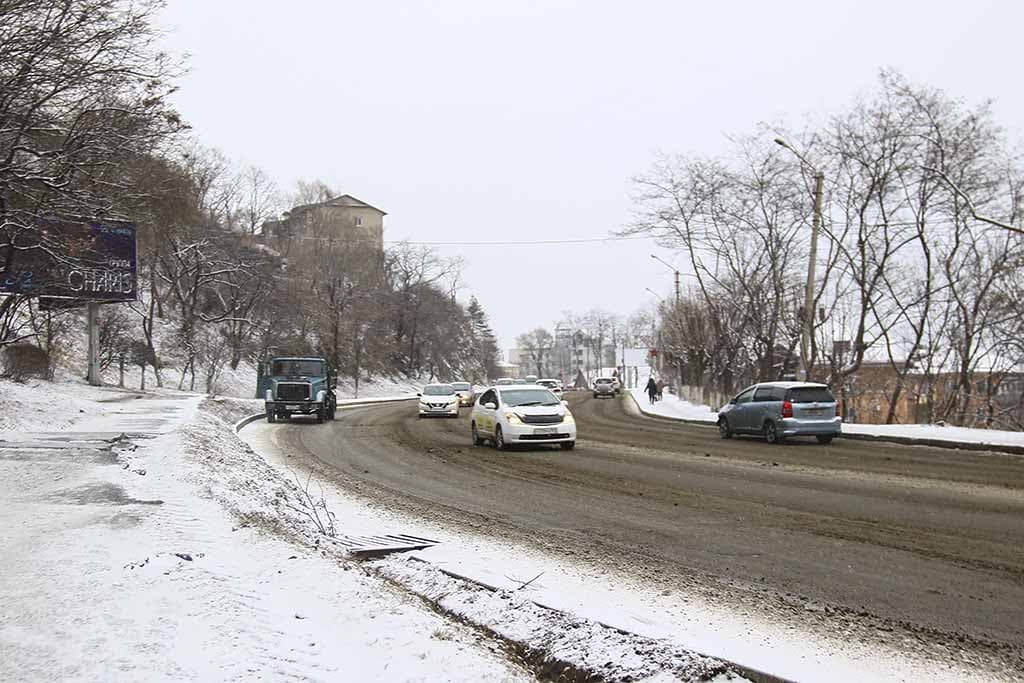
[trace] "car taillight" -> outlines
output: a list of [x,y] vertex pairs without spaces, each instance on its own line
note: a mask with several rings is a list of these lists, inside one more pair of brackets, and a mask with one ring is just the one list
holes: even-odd
[[789,401],[784,401],[782,405],[782,418],[793,418],[793,404]]

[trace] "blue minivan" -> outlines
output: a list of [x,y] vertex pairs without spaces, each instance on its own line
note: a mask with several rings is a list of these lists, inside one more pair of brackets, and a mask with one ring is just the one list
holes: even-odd
[[730,438],[735,434],[760,434],[770,443],[779,443],[788,437],[801,436],[815,436],[820,443],[826,444],[841,433],[842,418],[838,416],[836,400],[826,385],[806,382],[769,382],[756,384],[742,391],[720,410],[718,416],[718,428],[722,438]]

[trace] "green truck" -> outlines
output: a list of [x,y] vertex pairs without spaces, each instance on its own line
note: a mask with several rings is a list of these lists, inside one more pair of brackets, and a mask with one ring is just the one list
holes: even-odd
[[257,398],[264,398],[268,423],[289,419],[292,415],[314,415],[318,423],[334,419],[337,405],[335,391],[337,384],[336,374],[327,359],[316,357],[274,357],[259,364],[258,373]]

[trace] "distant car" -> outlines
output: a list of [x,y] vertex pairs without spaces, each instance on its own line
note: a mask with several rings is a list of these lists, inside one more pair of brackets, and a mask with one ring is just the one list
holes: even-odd
[[721,438],[730,438],[735,434],[761,434],[770,443],[779,443],[788,437],[799,436],[815,436],[820,443],[827,444],[841,434],[842,418],[837,415],[836,400],[827,386],[823,384],[800,382],[770,382],[753,385],[741,392],[719,411],[718,426]]
[[514,380],[511,378],[500,378],[495,383],[496,386],[505,386],[514,384]]
[[452,384],[427,384],[419,395],[418,417],[438,416],[454,418],[459,417],[459,405],[460,399]]
[[561,384],[558,380],[552,379],[539,379],[535,384],[548,388],[556,397],[561,398],[563,393],[563,389]]
[[535,375],[526,375],[523,379],[526,384],[536,384],[539,378]]
[[452,386],[459,397],[460,401],[459,403],[460,407],[467,407],[472,406],[475,400],[475,393],[471,384],[467,382],[453,382]]
[[598,398],[613,397],[618,395],[619,391],[617,380],[611,377],[599,377],[594,381],[593,388],[593,397]]
[[551,391],[540,385],[493,386],[484,391],[478,399],[471,414],[471,434],[473,445],[479,446],[490,440],[499,451],[515,444],[557,444],[564,450],[573,450],[577,434],[574,418],[565,403],[557,398]]
[[524,385],[528,384],[527,380],[524,378],[518,378],[514,380],[513,380],[512,384],[517,385]]

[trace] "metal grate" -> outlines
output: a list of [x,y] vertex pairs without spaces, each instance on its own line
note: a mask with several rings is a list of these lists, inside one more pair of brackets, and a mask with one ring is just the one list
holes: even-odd
[[562,422],[562,416],[558,414],[546,414],[544,415],[522,415],[520,416],[523,422],[527,424],[558,424]]
[[387,535],[353,536],[339,536],[335,540],[353,554],[364,556],[382,555],[391,553],[422,549],[437,545],[438,541],[402,534],[391,534]]
[[276,395],[278,400],[288,401],[289,400],[300,400],[304,401],[310,399],[310,384],[306,383],[297,383],[279,382],[276,388]]

